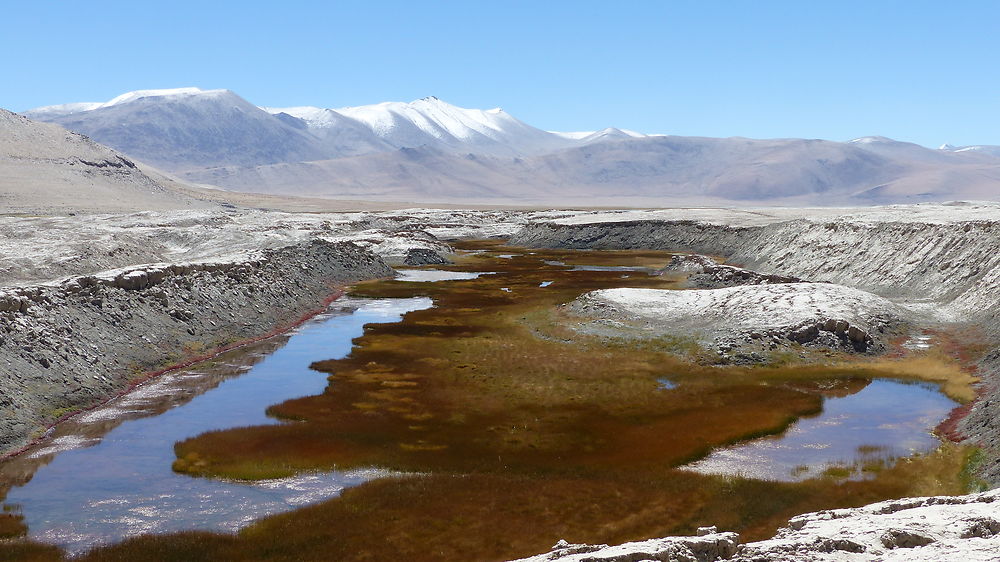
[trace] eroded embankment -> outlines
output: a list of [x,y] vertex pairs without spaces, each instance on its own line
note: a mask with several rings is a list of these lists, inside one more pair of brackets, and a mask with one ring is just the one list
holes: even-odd
[[351,243],[335,243],[317,240],[231,258],[225,262],[147,265],[68,279],[59,284],[0,289],[0,390],[0,454],[13,452],[43,434],[45,426],[72,412],[92,406],[157,372],[245,341],[287,329],[334,298],[338,286],[359,280],[390,276],[394,271],[379,257]]
[[[843,217],[824,221],[802,219],[750,226],[686,220],[668,221],[649,220],[609,222],[563,221],[542,222],[525,227],[510,242],[515,245],[546,248],[667,249],[723,256],[731,262],[764,272],[837,283],[912,303],[922,303],[927,312],[944,321],[979,323],[990,339],[1000,338],[1000,255],[995,251],[1000,244],[1000,221],[957,221],[899,222],[887,220],[854,220]],[[992,351],[978,364],[983,383],[981,396],[958,426],[958,432],[984,447],[985,459],[979,470],[983,477],[994,483],[1000,483],[1000,393],[1000,352]]]

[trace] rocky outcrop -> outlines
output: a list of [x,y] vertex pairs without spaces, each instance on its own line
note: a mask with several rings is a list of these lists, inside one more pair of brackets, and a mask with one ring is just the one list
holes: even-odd
[[581,329],[628,337],[658,337],[664,334],[690,338],[711,349],[725,362],[750,363],[765,361],[768,352],[796,344],[873,353],[883,351],[885,335],[903,322],[906,312],[883,298],[851,288],[833,284],[785,283],[681,291],[669,290],[620,288],[594,291],[581,296],[566,307],[570,312],[597,320],[594,324],[584,324]]
[[709,257],[697,254],[679,254],[673,256],[667,266],[662,269],[660,273],[683,273],[688,275],[682,285],[686,288],[711,289],[747,285],[790,283],[800,283],[805,281],[796,277],[761,273],[747,269],[718,263]]
[[704,528],[704,537],[668,537],[613,546],[573,545],[560,541],[550,553],[522,559],[518,562],[569,561],[643,561],[652,560],[678,562],[727,560],[735,562],[800,562],[895,561],[899,562],[961,560],[965,562],[996,561],[1000,552],[1000,517],[997,513],[1000,491],[994,491],[957,497],[945,496],[884,501],[858,508],[823,511],[796,516],[773,539],[738,545],[739,537],[734,533],[716,533],[714,527]]
[[144,265],[67,279],[57,284],[4,288],[0,292],[0,453],[15,450],[43,433],[45,425],[67,413],[99,403],[150,373],[241,341],[277,332],[318,308],[335,293],[339,285],[355,281],[393,275],[392,269],[380,258],[354,244],[315,240],[211,262]]

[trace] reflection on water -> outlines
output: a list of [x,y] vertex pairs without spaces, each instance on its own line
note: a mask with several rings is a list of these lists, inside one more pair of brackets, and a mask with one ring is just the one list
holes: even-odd
[[667,378],[658,378],[657,381],[657,390],[671,390],[677,388],[678,385],[674,382]]
[[171,471],[174,443],[210,430],[278,422],[265,416],[267,406],[292,398],[320,393],[327,387],[326,375],[307,369],[314,360],[346,357],[352,346],[352,339],[361,335],[365,324],[398,321],[405,312],[431,307],[429,298],[372,300],[348,299],[338,303],[338,309],[300,328],[280,348],[265,356],[258,353],[250,358],[257,363],[247,370],[247,365],[230,365],[228,377],[211,376],[196,369],[168,374],[111,403],[58,428],[54,438],[37,449],[0,466],[0,491],[10,487],[5,503],[21,506],[31,537],[64,546],[74,553],[100,542],[116,541],[133,534],[189,529],[235,530],[258,518],[336,495],[343,489],[380,475],[378,471],[325,472],[255,483],[229,482],[181,476]]
[[495,272],[470,272],[450,271],[431,269],[412,269],[408,270],[400,270],[398,276],[394,279],[398,281],[419,282],[430,282],[456,280],[467,280],[476,279],[483,275],[491,275]]
[[834,467],[839,475],[863,478],[865,465],[875,466],[884,461],[935,449],[941,443],[930,431],[958,404],[945,396],[933,385],[879,379],[853,395],[825,398],[822,413],[815,417],[797,420],[784,434],[766,437],[715,451],[707,457],[683,468],[704,473],[737,475],[767,480],[798,481],[818,476]]

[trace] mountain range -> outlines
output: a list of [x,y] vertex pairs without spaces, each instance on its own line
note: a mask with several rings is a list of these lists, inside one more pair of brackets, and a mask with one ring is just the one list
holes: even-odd
[[464,109],[430,96],[410,103],[393,102],[335,109],[312,107],[259,107],[228,90],[179,89],[130,91],[107,102],[75,103],[44,107],[22,113],[32,119],[58,124],[190,182],[249,192],[377,200],[546,204],[615,204],[740,203],[801,205],[866,204],[963,199],[996,199],[1000,193],[1000,147],[985,146],[928,148],[882,137],[864,137],[846,142],[806,139],[711,138],[651,135],[613,128],[592,132],[560,133],[535,128],[500,109]]

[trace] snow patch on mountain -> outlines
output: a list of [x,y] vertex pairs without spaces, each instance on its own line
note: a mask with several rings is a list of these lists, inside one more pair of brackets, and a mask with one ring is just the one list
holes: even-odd
[[974,146],[952,147],[945,149],[951,152],[962,153],[978,153],[993,156],[1000,156],[1000,146],[988,145],[972,145]]
[[192,96],[200,96],[215,97],[224,95],[231,92],[225,89],[205,90],[195,87],[183,87],[185,88],[141,90],[129,92],[118,96],[100,106],[101,107],[107,107],[132,102],[143,98],[160,97],[172,97],[174,98]]
[[182,87],[184,88],[139,90],[124,93],[106,102],[82,102],[40,107],[21,113],[30,118],[49,118],[94,110],[132,102],[143,98],[164,97],[209,96],[209,97],[218,96],[231,92],[225,89],[205,90],[195,87]]
[[599,131],[566,132],[550,131],[550,133],[569,140],[585,141],[591,139],[605,137],[630,138],[642,138],[650,136],[662,136],[660,135],[649,135],[631,130],[610,127]]
[[71,103],[47,106],[36,108],[28,111],[22,112],[22,115],[35,119],[54,118],[59,116],[88,111],[95,109],[102,106],[103,102],[79,102],[75,103]]
[[864,145],[871,144],[884,143],[888,143],[897,142],[892,139],[886,137],[880,136],[867,136],[857,138],[847,141],[848,143],[853,144],[859,144]]

